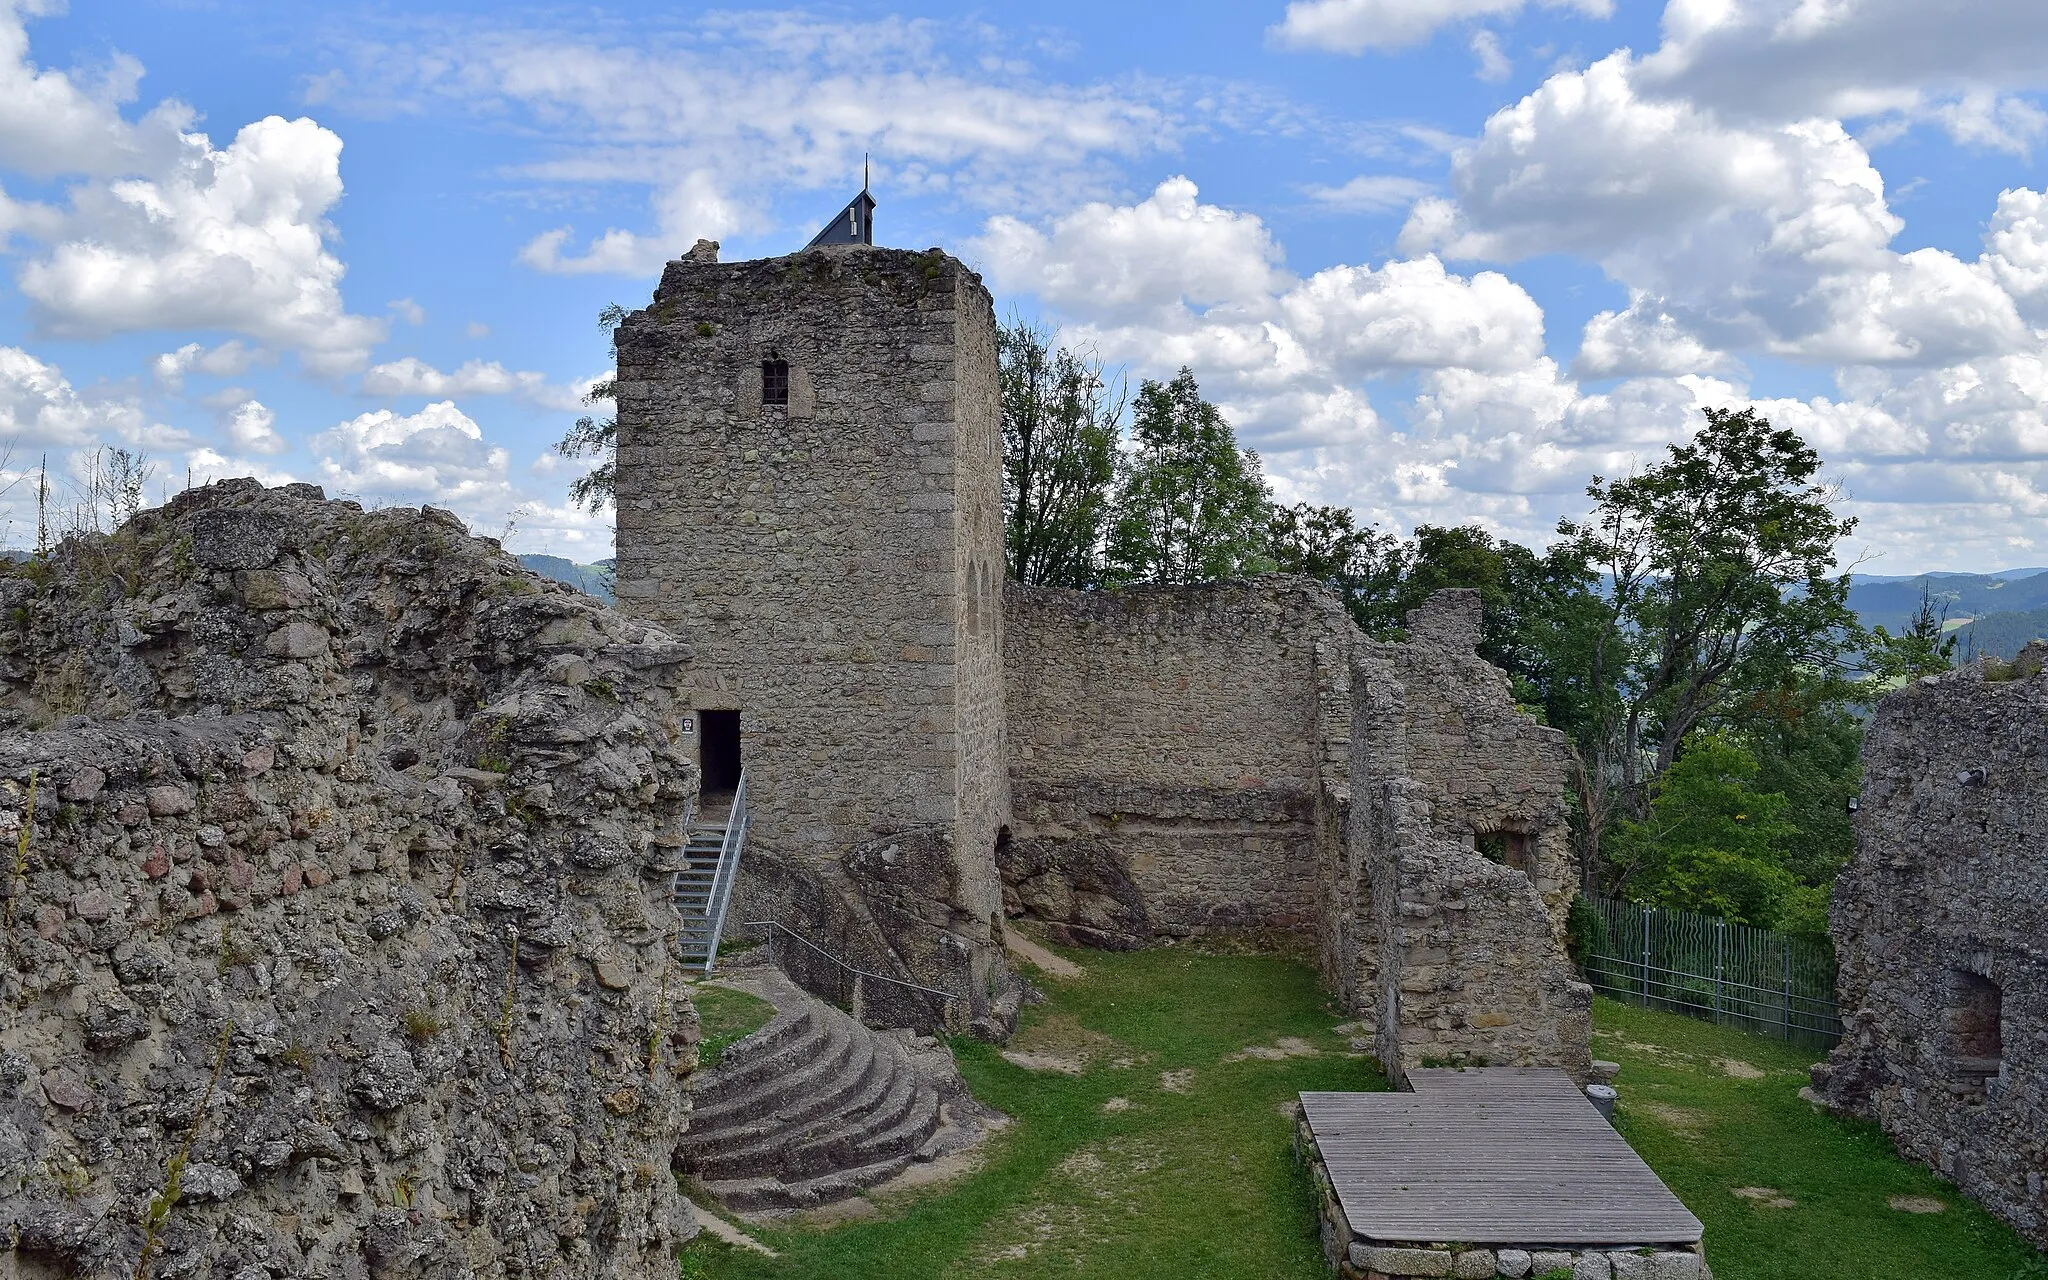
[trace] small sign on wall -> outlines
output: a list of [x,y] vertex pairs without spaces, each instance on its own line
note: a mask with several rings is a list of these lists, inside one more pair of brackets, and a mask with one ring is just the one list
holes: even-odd
[[687,735],[694,734],[695,730],[694,718],[690,717],[683,717],[680,723],[680,730],[682,734]]

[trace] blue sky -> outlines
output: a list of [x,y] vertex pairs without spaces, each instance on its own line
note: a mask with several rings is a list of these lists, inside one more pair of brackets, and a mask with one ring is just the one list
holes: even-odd
[[[311,480],[369,503],[437,502],[517,549],[595,558],[609,552],[609,522],[567,506],[572,466],[548,451],[609,359],[598,308],[644,302],[663,262],[705,235],[730,259],[794,251],[857,186],[862,152],[873,152],[882,243],[947,247],[984,272],[1002,310],[1041,318],[1138,378],[1189,366],[1257,449],[1282,496],[1348,505],[1387,526],[1470,521],[1530,542],[1581,508],[1586,481],[1654,459],[1710,406],[1754,404],[1819,447],[1860,527],[1853,553],[1882,574],[2048,563],[2048,7],[2035,0],[1314,0],[987,8],[860,4],[803,9],[445,4],[0,3],[0,431],[14,476],[44,457],[68,482],[100,441],[148,451],[166,485],[240,474]],[[33,540],[32,491],[0,493],[0,542]]]

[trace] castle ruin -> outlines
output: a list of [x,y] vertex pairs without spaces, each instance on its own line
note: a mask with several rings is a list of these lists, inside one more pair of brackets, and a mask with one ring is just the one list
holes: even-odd
[[2048,648],[2036,642],[1994,680],[1982,664],[1911,683],[1881,701],[1865,738],[1856,856],[1837,879],[1830,924],[1840,963],[1839,992],[1846,1034],[1828,1061],[1813,1068],[1816,1095],[1839,1111],[1876,1120],[1905,1155],[1931,1166],[2038,1245],[2048,1246],[2048,990],[2048,859],[2040,840],[2048,779],[2048,684],[2040,672]]
[[[622,609],[689,638],[696,656],[684,677],[707,794],[745,777],[753,827],[735,918],[780,920],[857,965],[951,993],[947,1000],[889,986],[866,991],[871,1018],[1002,1032],[1019,998],[1002,946],[1004,915],[1034,917],[1068,940],[1121,948],[1208,931],[1271,928],[1313,932],[1327,981],[1368,1024],[1390,1073],[1444,1061],[1556,1066],[1584,1078],[1591,993],[1573,974],[1560,942],[1575,871],[1564,824],[1565,740],[1516,708],[1505,675],[1477,656],[1477,593],[1443,592],[1411,615],[1405,644],[1367,639],[1324,588],[1295,577],[1100,593],[1032,589],[1005,580],[998,373],[993,302],[976,274],[945,253],[835,244],[780,258],[726,264],[702,241],[618,329],[617,598]],[[846,995],[835,967],[792,951],[792,974],[818,991]]]

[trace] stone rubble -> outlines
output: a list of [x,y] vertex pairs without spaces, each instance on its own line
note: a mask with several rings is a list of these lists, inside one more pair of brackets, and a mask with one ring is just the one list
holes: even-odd
[[673,1278],[675,1246],[695,1229],[669,1169],[686,1122],[697,1022],[668,959],[675,926],[659,864],[696,786],[667,684],[688,647],[527,571],[447,513],[328,502],[314,486],[231,481],[186,492],[110,534],[79,536],[0,575],[0,837],[7,858],[5,1024],[0,1030],[0,1203],[14,1276]]

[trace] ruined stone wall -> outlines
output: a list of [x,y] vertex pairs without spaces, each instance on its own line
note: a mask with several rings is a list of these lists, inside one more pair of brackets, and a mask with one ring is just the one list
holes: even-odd
[[1478,593],[1443,591],[1410,615],[1406,644],[1364,640],[1328,593],[1306,580],[1275,577],[1243,582],[1083,593],[1009,586],[1007,639],[1013,821],[1000,861],[1011,913],[1037,918],[1066,940],[1121,948],[1213,928],[1292,927],[1316,934],[1326,977],[1352,1014],[1372,1024],[1390,1073],[1438,1061],[1557,1066],[1584,1078],[1592,992],[1573,972],[1562,947],[1562,920],[1576,877],[1563,818],[1569,747],[1514,705],[1505,675],[1477,656]]
[[1892,693],[1880,703],[1866,734],[1856,856],[1837,880],[1829,924],[1839,959],[1845,1039],[1813,1075],[1821,1097],[1840,1110],[1876,1119],[1904,1154],[1930,1165],[2038,1244],[2048,1248],[2048,956],[2048,857],[2041,836],[2048,819],[2048,677],[2039,674],[2043,647],[2024,652],[2012,679],[1987,681],[1980,667],[1924,679]]
[[[824,916],[790,923],[840,934],[865,926],[864,879],[847,861],[856,845],[905,833],[937,833],[947,851],[944,875],[919,888],[921,930],[866,939],[887,970],[928,983],[952,982],[972,1014],[982,1013],[1002,959],[990,928],[1001,905],[991,854],[1004,803],[996,593],[1002,567],[993,306],[978,277],[946,254],[844,246],[767,260],[719,264],[710,244],[668,266],[651,304],[618,329],[617,593],[621,609],[688,634],[698,648],[688,695],[697,708],[739,708],[753,823],[736,911],[765,916],[809,900]],[[788,405],[763,403],[763,361],[788,362]]]
[[1528,876],[1430,832],[1427,787],[1414,779],[1389,779],[1379,784],[1368,807],[1370,930],[1355,980],[1362,991],[1377,985],[1375,1005],[1354,1011],[1374,1021],[1376,1053],[1397,1085],[1412,1068],[1450,1065],[1557,1066],[1583,1083],[1588,1077],[1592,989],[1579,980],[1558,942],[1542,900]]
[[663,685],[689,652],[666,635],[528,572],[445,513],[326,503],[312,486],[233,481],[185,493],[110,537],[78,538],[0,577],[0,823],[7,851],[0,1041],[0,1207],[12,1274],[24,1276],[674,1277],[673,1248],[694,1229],[670,1172],[695,1058],[695,1018],[670,959],[675,926],[662,865],[696,777],[677,746],[680,708]]
[[1424,784],[1434,834],[1505,860],[1529,876],[1562,937],[1565,913],[1577,889],[1578,871],[1570,840],[1565,801],[1572,752],[1563,732],[1543,726],[1516,707],[1507,675],[1476,654],[1482,617],[1477,591],[1441,591],[1407,617],[1407,643],[1373,648],[1370,661],[1400,690],[1400,714],[1382,718],[1390,733],[1385,748],[1404,773]]
[[1564,735],[1538,724],[1514,705],[1506,675],[1476,655],[1482,607],[1476,590],[1441,591],[1407,617],[1405,644],[1359,644],[1352,685],[1360,691],[1353,771],[1363,795],[1354,803],[1346,867],[1370,887],[1344,949],[1324,951],[1324,968],[1361,1017],[1374,1020],[1381,1059],[1396,1082],[1408,1068],[1434,1064],[1553,1065],[1584,1081],[1589,1065],[1591,989],[1578,979],[1562,947],[1564,915],[1577,880],[1563,810],[1570,755]]
[[1155,936],[1244,927],[1304,928],[1317,919],[1317,858],[1329,717],[1340,700],[1324,696],[1348,664],[1330,659],[1349,627],[1327,595],[1303,580],[1277,577],[1251,581],[1093,593],[1008,586],[1006,629],[1013,822],[1000,859],[1012,907],[1046,921],[1064,936],[1098,945],[1137,946]]

